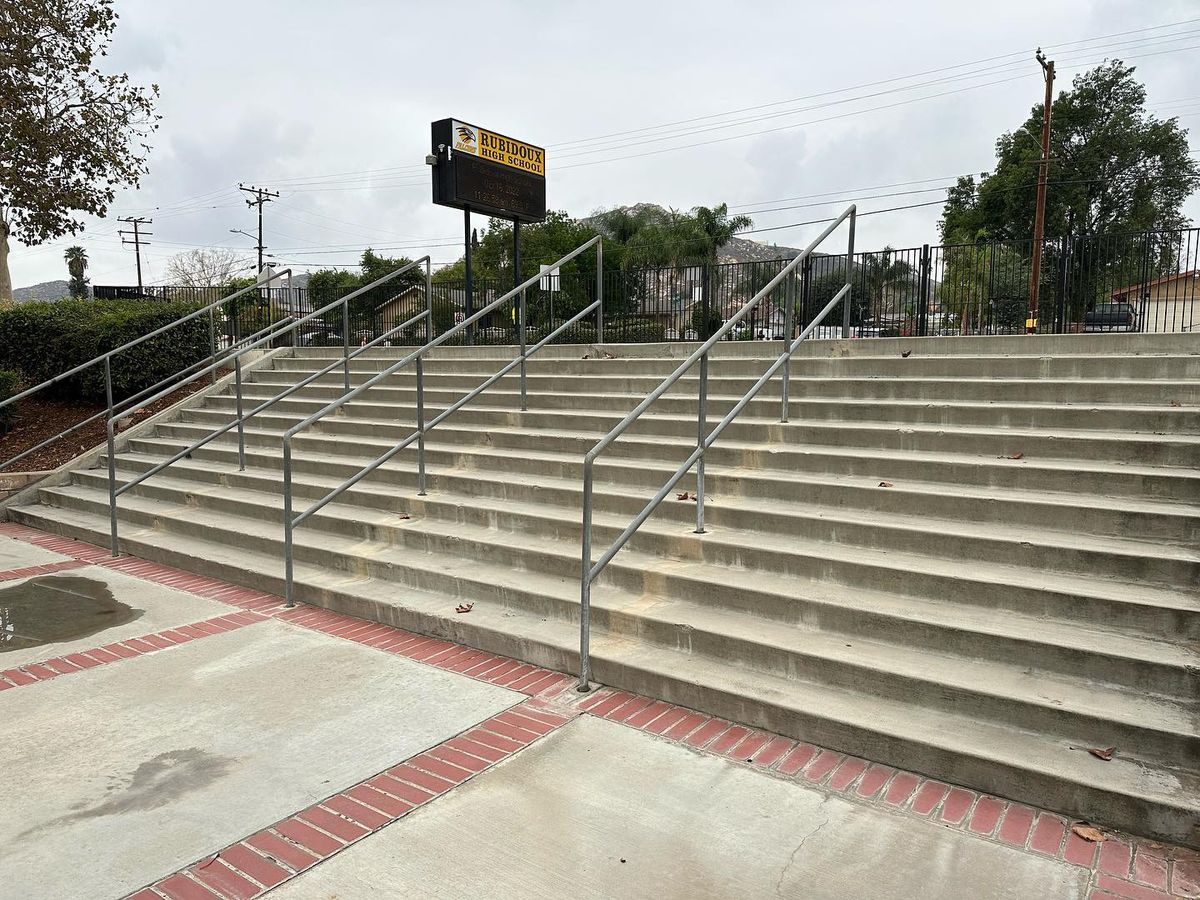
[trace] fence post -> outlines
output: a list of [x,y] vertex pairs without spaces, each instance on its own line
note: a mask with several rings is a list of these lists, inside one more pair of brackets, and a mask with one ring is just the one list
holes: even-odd
[[928,336],[928,316],[931,298],[932,281],[931,276],[931,250],[930,245],[926,244],[922,247],[919,265],[918,332],[918,336]]
[[1063,236],[1060,241],[1060,254],[1055,309],[1055,319],[1052,325],[1052,332],[1058,334],[1064,333],[1070,287],[1070,273],[1069,269],[1072,252],[1073,239],[1069,236]]

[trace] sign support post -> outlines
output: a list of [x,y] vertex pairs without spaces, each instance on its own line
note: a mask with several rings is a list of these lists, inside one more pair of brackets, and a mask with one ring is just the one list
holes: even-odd
[[[465,276],[464,317],[469,319],[473,312],[473,288],[471,224],[471,214],[469,207],[464,209]],[[470,325],[465,332],[465,338],[467,345],[471,345],[473,341],[474,325]]]

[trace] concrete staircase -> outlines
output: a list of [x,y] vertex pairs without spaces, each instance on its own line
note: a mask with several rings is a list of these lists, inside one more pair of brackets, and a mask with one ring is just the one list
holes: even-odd
[[[750,405],[708,456],[708,534],[693,534],[694,503],[669,499],[609,566],[593,594],[593,665],[598,680],[877,760],[1145,835],[1200,846],[1200,595],[1200,335],[926,339],[812,342],[795,362],[790,424],[779,425],[778,385]],[[416,497],[414,455],[406,453],[296,530],[297,598],[561,669],[577,670],[581,462],[584,453],[674,367],[690,346],[549,347],[529,364],[529,412],[520,412],[516,376],[502,382],[428,436],[429,494]],[[247,470],[238,472],[234,435],[226,435],[120,498],[122,537],[126,552],[278,592],[282,583],[280,434],[342,392],[337,371],[253,420],[247,432]],[[695,438],[695,377],[663,400],[597,463],[595,551],[598,556],[688,452]],[[296,440],[296,497],[316,499],[412,430],[415,376],[399,375]],[[108,532],[106,471],[99,467],[40,490],[39,503],[8,509],[16,521],[104,544]],[[232,418],[233,398],[215,395],[118,453],[117,476],[124,481]],[[436,412],[495,371],[511,351],[492,347],[439,350],[426,364],[427,411]],[[778,344],[729,343],[711,364],[710,421],[727,411],[778,351]],[[302,350],[280,354],[246,386],[249,403],[268,398],[330,360],[336,350]],[[367,353],[352,364],[356,384],[398,357],[392,350]],[[1111,762],[1089,755],[1088,748],[1117,747]]]

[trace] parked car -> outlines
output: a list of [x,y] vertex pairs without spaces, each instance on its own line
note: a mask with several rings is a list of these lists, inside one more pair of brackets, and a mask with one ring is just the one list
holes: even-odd
[[1098,304],[1084,315],[1083,330],[1088,332],[1105,331],[1122,331],[1133,332],[1138,330],[1136,309],[1132,303],[1119,302]]
[[297,335],[296,341],[298,346],[310,347],[333,346],[340,346],[344,342],[340,333],[326,326],[316,325],[302,331]]

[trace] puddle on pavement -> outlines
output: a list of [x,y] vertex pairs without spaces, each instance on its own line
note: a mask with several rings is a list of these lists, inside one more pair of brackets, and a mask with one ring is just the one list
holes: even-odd
[[71,575],[47,575],[33,578],[9,587],[0,588],[0,653],[85,638],[105,630],[140,618],[143,612],[115,599],[108,584],[97,579]]

